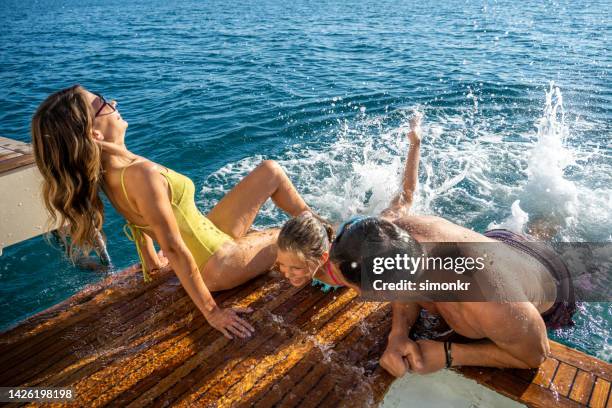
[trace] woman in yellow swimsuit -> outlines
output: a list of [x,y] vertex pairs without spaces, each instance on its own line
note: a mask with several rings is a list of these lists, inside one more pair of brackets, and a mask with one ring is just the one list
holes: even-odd
[[[50,95],[39,107],[32,120],[32,139],[35,158],[43,177],[43,196],[46,206],[59,224],[65,226],[70,239],[68,250],[71,257],[94,250],[104,219],[103,206],[98,193],[102,189],[116,210],[127,219],[126,231],[135,243],[141,262],[145,280],[150,280],[150,272],[163,267],[168,261],[187,293],[212,326],[229,338],[250,336],[254,328],[237,314],[244,310],[219,308],[210,292],[232,288],[268,270],[275,262],[278,230],[274,229],[247,234],[262,204],[269,198],[280,208],[293,217],[309,209],[281,168],[274,161],[264,161],[240,182],[204,217],[195,206],[193,182],[187,177],[130,152],[123,143],[128,123],[121,118],[114,101],[109,103],[100,95],[92,93],[77,85]],[[163,256],[155,251],[154,240],[162,248]]]

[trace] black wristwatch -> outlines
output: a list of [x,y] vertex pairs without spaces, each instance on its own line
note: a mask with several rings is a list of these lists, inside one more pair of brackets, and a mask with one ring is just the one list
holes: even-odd
[[446,361],[446,368],[451,368],[452,364],[452,356],[451,352],[452,342],[450,341],[445,341],[444,344],[445,355]]

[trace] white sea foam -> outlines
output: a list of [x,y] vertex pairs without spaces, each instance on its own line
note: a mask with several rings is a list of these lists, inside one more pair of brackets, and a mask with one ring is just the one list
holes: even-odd
[[520,200],[515,200],[511,207],[511,216],[506,219],[506,220],[499,224],[494,222],[489,225],[488,229],[503,228],[517,233],[521,233],[525,228],[525,226],[529,220],[529,216],[520,206]]
[[541,221],[557,230],[557,238],[562,240],[589,241],[606,240],[606,231],[611,227],[610,210],[612,206],[612,190],[603,188],[591,188],[578,176],[598,169],[594,168],[589,169],[589,159],[599,152],[585,151],[574,147],[569,143],[572,138],[571,129],[566,121],[561,90],[552,83],[546,95],[543,115],[536,122],[537,133],[527,155],[526,168],[527,178],[511,194],[517,198],[513,203],[510,216],[500,224],[492,223],[489,227],[505,227],[518,232],[524,232],[528,227],[528,221],[534,222]]
[[[525,230],[528,221],[543,219],[559,227],[559,239],[584,241],[610,240],[612,192],[601,175],[595,186],[588,184],[592,173],[604,171],[609,175],[612,166],[599,149],[579,147],[566,122],[561,91],[552,85],[545,96],[544,110],[533,131],[517,131],[510,125],[507,130],[492,132],[492,123],[506,123],[509,119],[502,116],[483,118],[477,108],[468,106],[463,113],[448,115],[442,109],[424,107],[422,158],[420,172],[420,185],[413,212],[440,215],[460,224],[480,230],[487,226],[504,226],[518,231]],[[404,135],[413,106],[387,113],[359,115],[350,120],[338,120],[337,125],[321,130],[309,137],[308,143],[301,142],[289,146],[275,158],[287,172],[309,204],[323,215],[337,222],[357,213],[375,215],[385,208],[398,189],[408,145]],[[227,191],[228,186],[236,183],[266,157],[258,154],[224,166],[208,178],[203,189],[204,207],[209,208]],[[285,217],[269,202],[264,207],[258,222],[259,227],[279,224]],[[581,118],[581,129],[588,129],[587,119]]]

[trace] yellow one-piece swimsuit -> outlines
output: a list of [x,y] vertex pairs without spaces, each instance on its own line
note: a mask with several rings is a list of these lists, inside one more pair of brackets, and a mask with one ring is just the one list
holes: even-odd
[[[195,186],[191,179],[166,167],[166,171],[159,172],[167,179],[171,192],[171,200],[172,210],[177,222],[182,238],[195,260],[198,267],[203,266],[222,244],[232,239],[229,235],[218,229],[215,224],[199,211],[195,204]],[[123,229],[129,239],[134,242],[141,262],[145,282],[151,281],[140,246],[142,239],[142,230],[151,228],[147,226],[140,226],[127,221]],[[120,179],[123,192],[127,201],[132,210],[137,211],[132,205],[128,197],[124,181],[124,170],[132,164],[121,169]]]

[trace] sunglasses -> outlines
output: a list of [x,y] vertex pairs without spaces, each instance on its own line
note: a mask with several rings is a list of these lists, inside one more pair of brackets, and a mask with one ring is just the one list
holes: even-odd
[[[116,107],[111,103],[106,100],[102,95],[94,92],[93,94],[97,96],[102,102],[101,106],[98,108],[94,116],[94,118],[111,114],[117,111]],[[107,106],[111,109],[110,112],[102,113],[102,112],[106,106]]]

